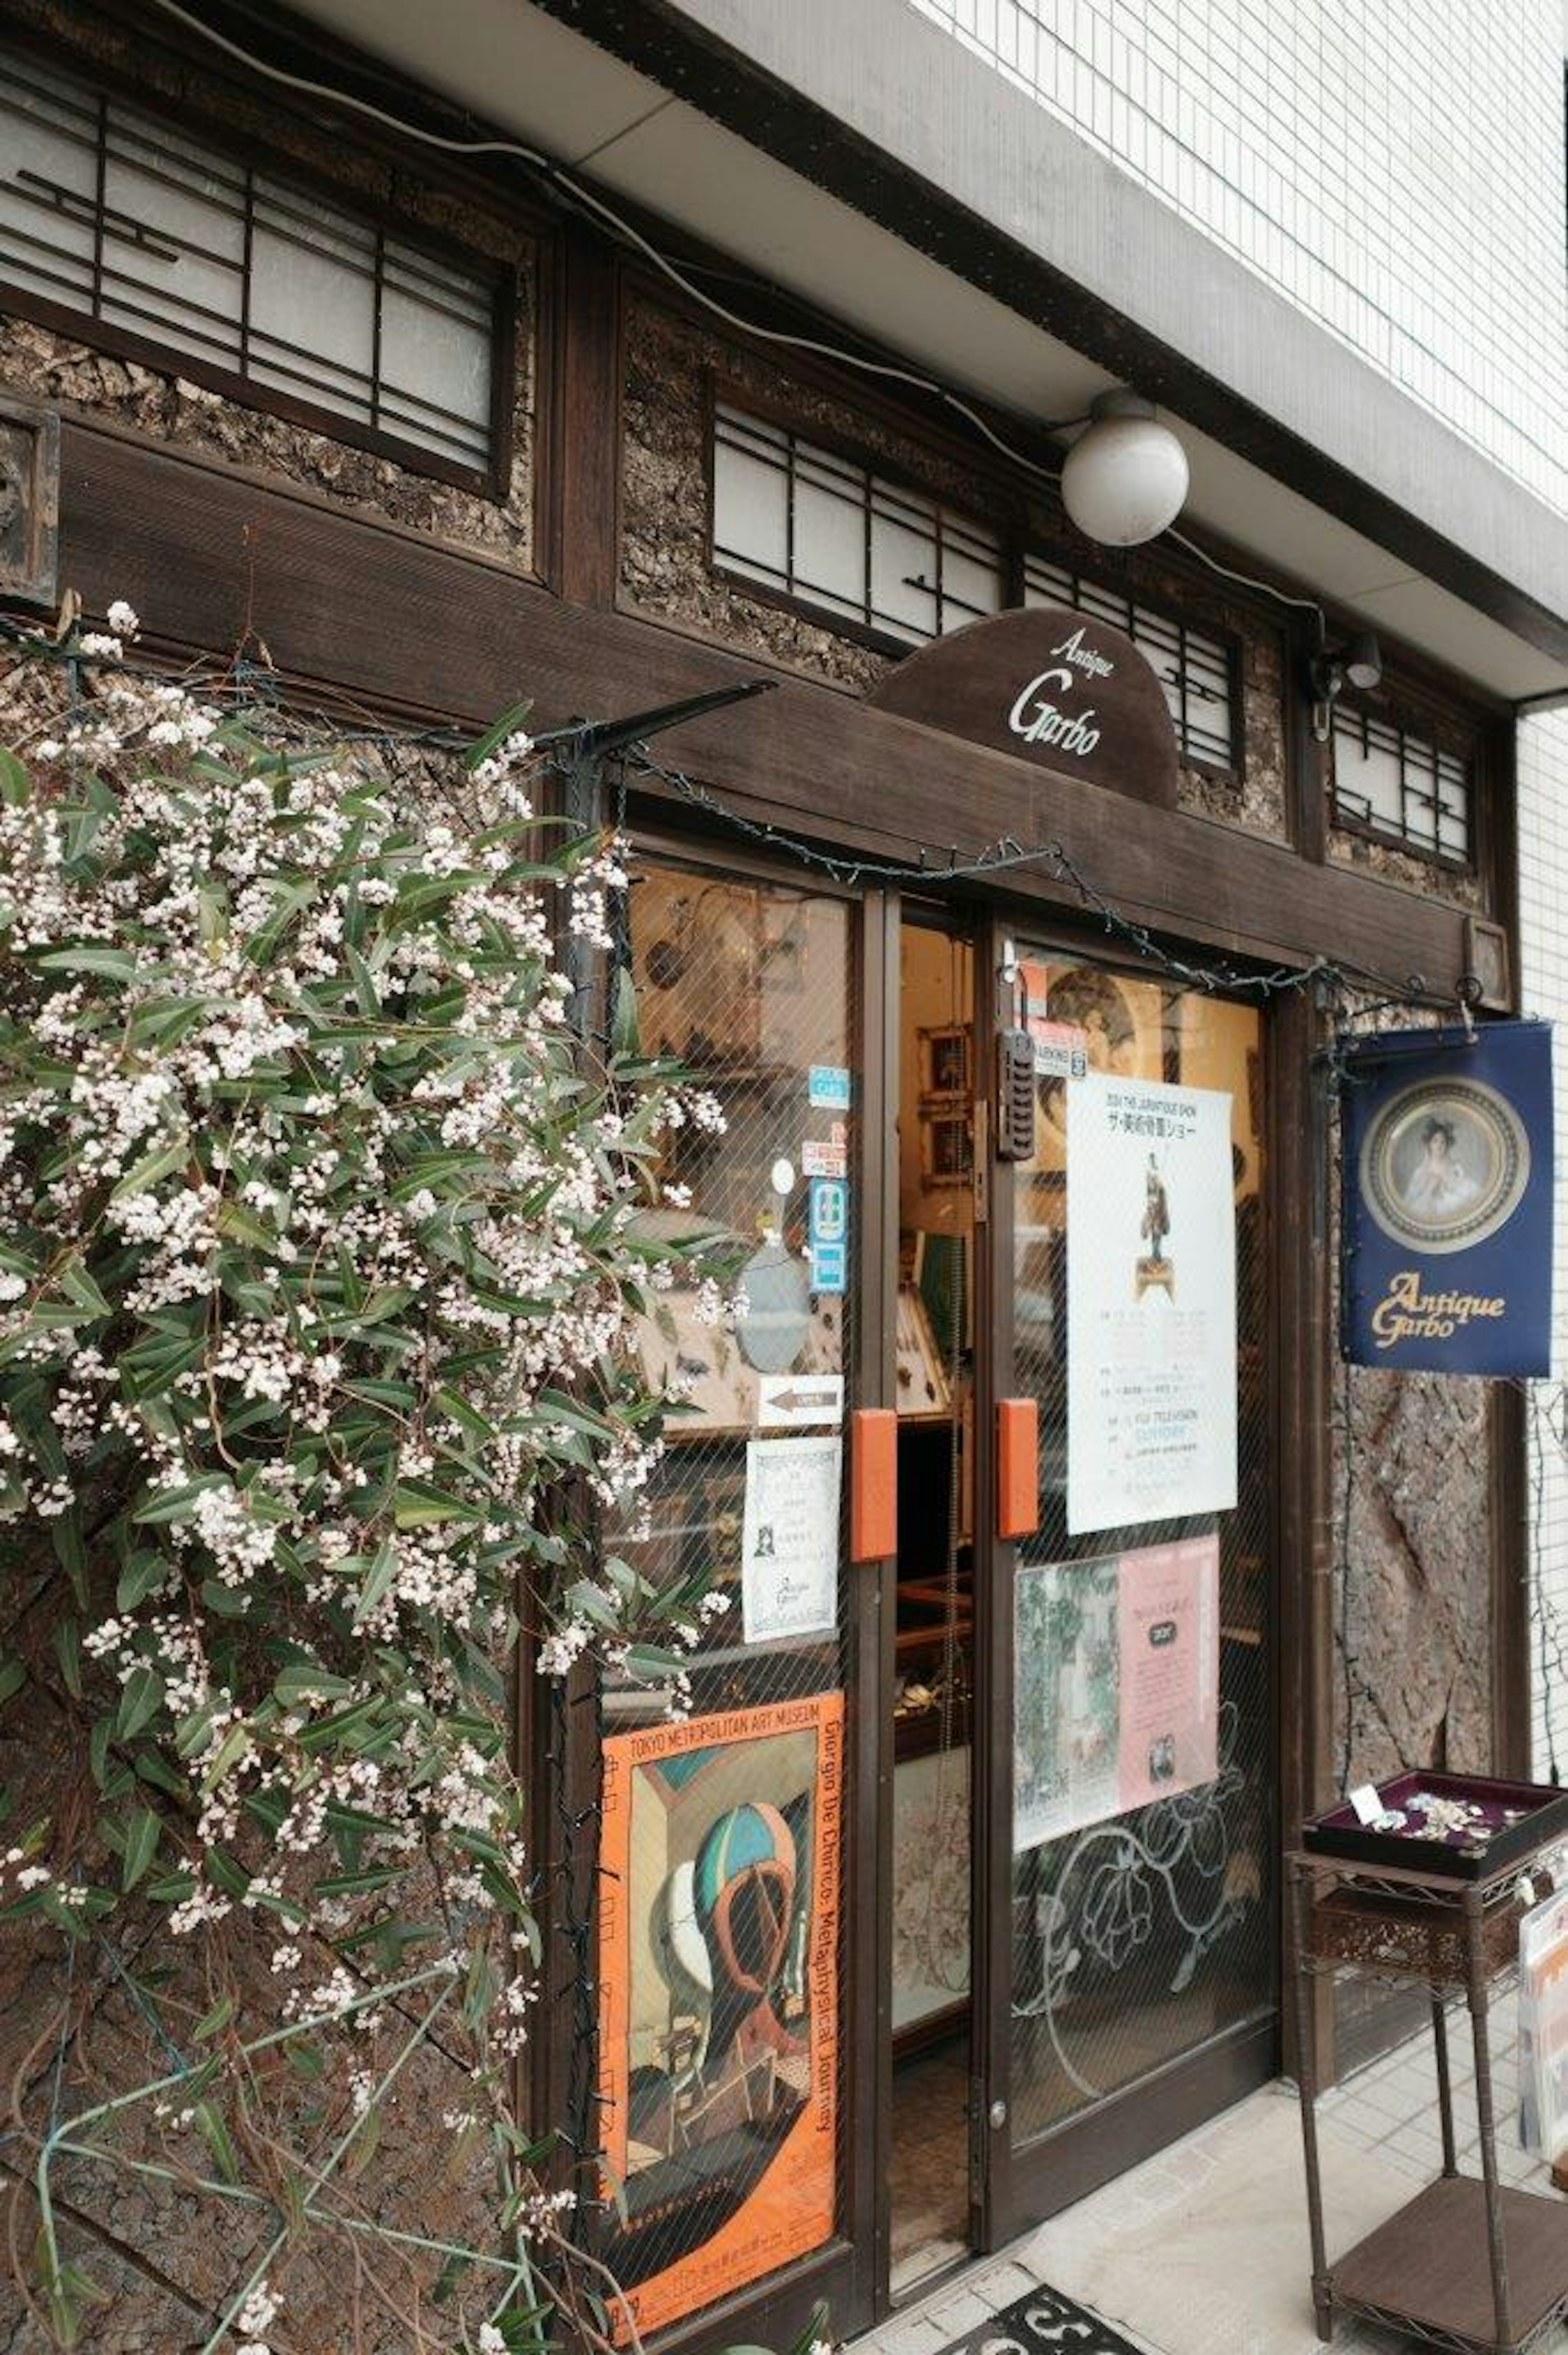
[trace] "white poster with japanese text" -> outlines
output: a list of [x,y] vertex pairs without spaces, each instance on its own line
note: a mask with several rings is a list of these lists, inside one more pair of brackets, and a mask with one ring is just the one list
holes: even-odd
[[1070,1083],[1066,1094],[1068,1209],[1067,1528],[1072,1535],[1231,1508],[1236,1502],[1236,1375],[1234,1181],[1230,1093],[1092,1072]]
[[842,1441],[837,1437],[768,1438],[748,1442],[743,1524],[742,1590],[744,1641],[753,1644],[832,1632],[837,1622]]

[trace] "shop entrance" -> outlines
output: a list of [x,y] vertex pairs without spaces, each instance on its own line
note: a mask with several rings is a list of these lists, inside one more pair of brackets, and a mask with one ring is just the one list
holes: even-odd
[[[628,1508],[618,1553],[627,1571],[708,1599],[705,1630],[675,1692],[644,1662],[605,1692],[599,1747],[602,1869],[596,1957],[606,2263],[630,2288],[645,2340],[787,2343],[821,2300],[848,2337],[970,2254],[995,2246],[1189,2127],[1277,2068],[1271,1391],[1266,1292],[1265,1035],[1255,1012],[952,911],[643,840],[628,898],[624,954],[645,1051],[678,1060],[707,1102],[652,1150],[646,1370],[686,1396],[652,1483]],[[656,1272],[685,1235],[720,1230],[737,1269],[728,1303]],[[1185,1490],[1160,1477],[1164,1457],[1193,1469]]]

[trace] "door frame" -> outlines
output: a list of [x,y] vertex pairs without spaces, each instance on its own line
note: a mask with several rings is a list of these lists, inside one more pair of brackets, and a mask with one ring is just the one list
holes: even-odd
[[[851,1305],[841,1556],[846,1794],[841,1900],[841,1973],[838,2012],[840,2200],[836,2231],[819,2247],[652,2335],[660,2355],[708,2355],[743,2341],[788,2348],[826,2305],[835,2339],[864,2333],[886,2309],[888,2226],[887,2154],[891,2144],[892,1693],[895,1560],[853,1564],[848,1558],[848,1480],[853,1478],[851,1410],[895,1404],[895,1329],[897,1283],[899,895],[805,872],[784,857],[746,852],[705,828],[676,829],[661,805],[640,809],[632,797],[632,879],[641,862],[678,861],[726,877],[819,893],[850,910],[849,1039],[854,1055]],[[532,1751],[542,1846],[559,1872],[566,1863],[561,1828],[591,1816],[599,1802],[600,1763],[593,1708],[570,1709],[564,1790],[555,1774],[546,1709],[535,1708]],[[550,2030],[534,2047],[535,2120],[550,2117],[572,2071],[574,1958],[564,1937],[552,1943]]]
[[[977,2251],[993,2251],[1151,2155],[1278,2073],[1282,2061],[1281,1947],[1277,1886],[1267,1892],[1271,2003],[1266,2013],[1225,2029],[1019,2147],[1012,2137],[1012,1602],[1019,1548],[995,1535],[994,1450],[997,1398],[1007,1394],[1014,1361],[1013,1263],[1017,1174],[993,1152],[991,1159],[988,1348],[977,1359],[977,1506],[976,1527],[977,1721],[985,1736],[976,1743],[975,2081],[971,2094],[971,2190]],[[1259,1009],[1264,1100],[1263,1268],[1266,1295],[1266,1427],[1271,1455],[1266,1533],[1273,1570],[1267,1594],[1270,1793],[1268,1857],[1278,1859],[1287,1711],[1281,1705],[1279,1640],[1286,1581],[1281,1550],[1288,1437],[1281,1405],[1278,1260],[1280,1172],[1273,1109],[1281,1038],[1266,1000]],[[991,1094],[990,1134],[995,1145],[999,1032],[1012,1018],[1012,990],[1003,972],[1005,946],[1014,940],[1086,963],[1152,977],[1133,961],[1106,957],[1099,938],[1071,924],[1041,921],[1040,911],[999,906],[990,911],[977,948],[977,1017],[990,1019],[989,1036],[977,1037],[977,1069]]]

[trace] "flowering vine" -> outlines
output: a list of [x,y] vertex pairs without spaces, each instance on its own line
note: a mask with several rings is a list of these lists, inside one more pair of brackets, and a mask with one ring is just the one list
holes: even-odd
[[[571,2260],[574,2196],[515,2123],[514,2080],[541,1959],[541,1882],[524,1845],[525,1797],[507,1726],[520,1637],[547,1677],[594,1656],[673,1695],[714,1598],[703,1575],[657,1590],[584,1529],[595,1506],[626,1518],[658,1458],[666,1401],[645,1390],[632,1337],[654,1291],[700,1277],[705,1243],[661,1240],[657,1161],[673,1125],[723,1124],[714,1101],[640,1055],[624,988],[608,1044],[590,1058],[573,1023],[558,938],[604,947],[621,846],[547,827],[535,813],[538,756],[513,714],[451,774],[399,784],[376,752],[224,709],[120,661],[136,618],[123,607],[78,645],[87,681],[23,660],[0,685],[0,1505],[14,1567],[0,1709],[33,1741],[42,1714],[65,1721],[74,1766],[46,1805],[14,1788],[0,1843],[0,1919],[81,1945],[132,1914],[196,1998],[159,2015],[195,2056],[157,2104],[157,2129],[187,2173],[256,2174],[289,2213],[275,2089],[240,2030],[309,2021],[292,2072],[369,2137],[382,2048],[412,1977],[445,1981],[465,2093],[428,2126],[488,2160],[495,2244],[519,2255],[505,2297],[422,2307],[414,2331],[363,2343],[512,2350],[537,2342],[562,2305],[589,2341],[615,2335],[611,2290]],[[228,2323],[249,2355],[291,2345],[279,2281],[259,2275]],[[71,2344],[95,2286],[46,2245],[31,2293]],[[723,1315],[722,1264],[710,1262],[709,1312]]]

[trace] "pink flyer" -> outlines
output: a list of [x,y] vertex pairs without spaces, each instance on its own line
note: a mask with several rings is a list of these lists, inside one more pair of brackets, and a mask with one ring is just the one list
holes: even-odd
[[1125,1811],[1210,1782],[1217,1774],[1218,1539],[1212,1535],[1130,1551],[1121,1556],[1118,1620],[1119,1668],[1119,1803]]

